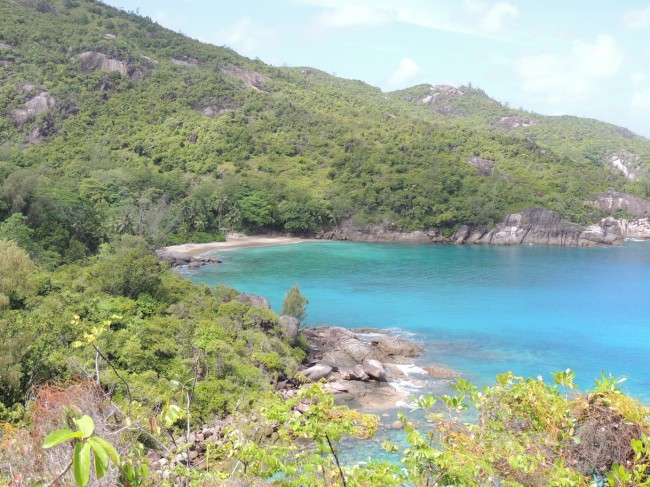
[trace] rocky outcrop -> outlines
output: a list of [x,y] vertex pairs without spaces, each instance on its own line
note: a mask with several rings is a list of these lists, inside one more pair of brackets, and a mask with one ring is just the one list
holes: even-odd
[[[34,117],[46,111],[50,108],[56,106],[56,100],[50,96],[48,92],[42,92],[26,101],[24,109],[15,109],[11,111],[14,122],[17,126],[21,126],[30,121]],[[20,86],[28,93],[33,89],[33,85],[28,84],[24,84]]]
[[450,240],[443,236],[441,232],[435,229],[431,230],[421,230],[410,232],[402,232],[393,225],[389,223],[378,225],[365,225],[361,227],[354,226],[350,221],[344,221],[340,225],[329,230],[317,233],[315,237],[321,239],[368,242],[397,242],[420,243],[448,243]]
[[394,406],[397,401],[404,399],[404,394],[393,387],[389,381],[393,379],[404,379],[404,374],[397,364],[412,363],[412,357],[418,357],[422,352],[422,347],[416,343],[396,337],[386,336],[365,338],[357,336],[352,330],[335,327],[304,328],[301,333],[310,345],[310,350],[306,362],[306,368],[301,372],[311,380],[327,378],[326,390],[334,394],[337,401],[346,403],[352,406],[373,409],[380,409]]
[[186,254],[175,252],[171,252],[164,249],[155,250],[155,254],[161,262],[169,262],[172,268],[186,266],[189,268],[197,268],[205,265],[212,264],[221,263],[221,260],[217,257],[212,256],[206,257],[196,256],[191,256]]
[[[354,226],[349,220],[332,229],[318,233],[315,238],[336,240],[370,242],[446,243],[465,244],[513,245],[530,244],[578,247],[620,246],[625,238],[650,238],[647,218],[629,219],[630,220],[607,218],[598,223],[584,228],[574,223],[563,221],[558,213],[551,210],[540,208],[533,208],[525,211],[508,215],[503,221],[491,229],[466,225],[461,226],[451,237],[446,237],[437,229],[401,232],[393,224]],[[627,194],[624,200],[630,209],[638,214],[650,213],[650,202]],[[606,197],[598,204],[608,204]]]
[[271,309],[270,301],[266,298],[261,296],[245,293],[238,295],[237,300],[242,303],[250,303],[251,306],[258,308]]
[[197,60],[197,59],[186,56],[183,56],[179,58],[170,58],[170,60],[173,64],[177,65],[186,66],[191,66],[196,67],[202,65],[201,61]]
[[527,127],[536,125],[538,123],[534,120],[525,118],[518,116],[510,116],[508,117],[503,117],[499,120],[498,125],[503,128],[510,130],[522,127]]
[[402,356],[403,357],[417,357],[421,355],[423,351],[422,346],[414,342],[400,338],[394,337],[379,337],[381,338],[371,340],[371,344],[379,350],[386,357]]
[[491,230],[473,228],[468,226],[463,226],[456,232],[452,238],[455,243],[467,243],[501,245],[535,244],[582,247],[621,245],[623,240],[622,236],[609,232],[606,227],[594,225],[583,230],[576,225],[568,222],[562,221],[559,214],[550,210],[539,208],[534,208],[524,212],[508,215],[504,221]]
[[616,212],[622,210],[633,216],[643,218],[650,217],[650,201],[628,193],[619,192],[610,188],[607,192],[599,193],[596,199],[588,202],[594,206],[605,212],[610,216]]
[[627,178],[634,181],[640,175],[645,172],[641,158],[637,155],[625,149],[620,149],[609,156],[608,161],[613,170],[621,172]]
[[212,118],[224,112],[241,108],[240,104],[228,97],[216,97],[203,100],[200,104],[193,105],[193,109],[196,110],[206,117]]
[[271,79],[259,73],[251,71],[247,71],[233,65],[230,65],[222,70],[227,74],[232,75],[244,82],[248,86],[258,91],[264,91],[264,85],[271,80]]
[[650,218],[641,218],[629,220],[625,219],[616,219],[609,217],[601,221],[600,226],[607,229],[607,232],[618,235],[622,238],[637,239],[650,239]]
[[89,73],[98,70],[105,71],[118,72],[123,75],[128,75],[128,66],[125,62],[111,58],[102,53],[94,51],[88,51],[78,55],[77,57],[73,58],[73,62],[80,62],[81,68],[84,73]]
[[471,156],[467,162],[471,165],[476,168],[477,172],[481,175],[488,176],[492,174],[492,170],[494,163],[494,161],[486,159],[476,156]]

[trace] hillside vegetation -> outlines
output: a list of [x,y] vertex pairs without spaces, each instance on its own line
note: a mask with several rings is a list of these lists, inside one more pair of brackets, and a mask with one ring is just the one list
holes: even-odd
[[404,230],[439,228],[448,235],[461,224],[492,225],[508,213],[535,206],[548,208],[577,223],[588,223],[603,215],[583,201],[610,187],[647,197],[649,192],[646,161],[650,159],[650,141],[619,127],[575,117],[547,117],[506,108],[477,88],[422,85],[390,94],[363,83],[337,78],[312,68],[278,68],[244,58],[229,49],[202,44],[138,16],[91,1],[0,1],[0,6],[0,219],[22,213],[42,256],[55,263],[68,262],[96,252],[100,243],[120,234],[137,234],[155,245],[190,240],[214,239],[220,229],[270,230],[309,234],[347,219],[356,224],[385,222]]

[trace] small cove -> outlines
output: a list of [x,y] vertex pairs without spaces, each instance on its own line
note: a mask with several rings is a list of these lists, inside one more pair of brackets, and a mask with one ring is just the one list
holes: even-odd
[[194,270],[181,270],[182,275],[195,282],[213,285],[221,284],[268,297],[274,309],[279,312],[285,292],[296,282],[309,300],[307,323],[311,326],[326,325],[349,327],[394,328],[425,345],[426,355],[423,360],[446,365],[461,371],[465,377],[481,385],[493,383],[495,374],[510,370],[519,375],[548,378],[551,371],[569,368],[576,370],[578,383],[583,388],[590,387],[601,370],[629,377],[626,387],[630,393],[646,401],[650,396],[650,243],[628,241],[624,247],[583,249],[539,246],[499,247],[315,241],[291,245],[221,251],[223,263]]

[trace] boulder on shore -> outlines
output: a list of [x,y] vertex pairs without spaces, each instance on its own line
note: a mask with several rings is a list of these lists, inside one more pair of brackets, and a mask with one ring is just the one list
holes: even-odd
[[315,382],[321,379],[329,377],[333,371],[333,369],[331,366],[320,364],[316,364],[302,371],[302,373],[310,382]]
[[361,363],[364,372],[371,378],[381,382],[387,381],[387,376],[386,371],[383,366],[378,360],[370,359],[366,359]]
[[171,252],[164,249],[159,249],[154,252],[155,254],[161,262],[168,262],[172,268],[184,266],[188,266],[188,268],[196,268],[210,264],[221,263],[221,260],[215,256],[191,256],[183,253],[175,252]]
[[243,293],[238,296],[237,300],[242,303],[246,303],[246,302],[250,303],[252,307],[270,309],[272,308],[268,299],[264,297],[251,294]]

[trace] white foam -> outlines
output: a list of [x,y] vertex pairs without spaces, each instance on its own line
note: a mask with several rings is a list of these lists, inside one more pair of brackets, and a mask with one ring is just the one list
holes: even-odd
[[406,375],[408,376],[412,374],[427,375],[426,370],[414,364],[393,364],[393,366],[397,368]]

